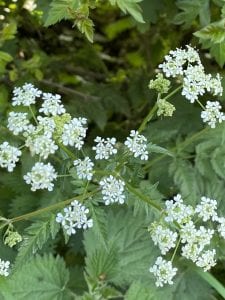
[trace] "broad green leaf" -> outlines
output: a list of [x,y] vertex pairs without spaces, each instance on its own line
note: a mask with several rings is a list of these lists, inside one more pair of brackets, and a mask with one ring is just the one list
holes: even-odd
[[26,234],[23,238],[23,241],[19,249],[18,255],[15,262],[15,268],[18,269],[26,262],[29,260],[40,250],[50,237],[54,238],[59,230],[60,227],[58,223],[56,223],[55,219],[55,215],[51,215],[51,217],[47,220],[34,222],[31,226],[26,229]]
[[174,154],[170,151],[164,148],[154,144],[150,143],[149,143],[147,147],[147,148],[150,154],[151,152],[153,153],[157,153],[167,155],[173,157],[174,157]]
[[29,262],[22,265],[20,269],[11,276],[2,287],[0,282],[1,291],[7,300],[23,300],[27,299],[38,300],[63,300],[65,299],[70,300],[71,298],[69,291],[66,287],[69,279],[69,273],[65,266],[63,259],[58,256],[56,258],[51,255],[46,255],[42,257],[38,256]]
[[224,32],[225,24],[225,19],[224,19],[217,22],[212,23],[208,25],[200,30],[194,33],[194,35],[203,40],[209,40],[212,44],[223,43],[225,42],[225,30]]
[[176,24],[182,24],[186,28],[190,27],[195,19],[199,16],[202,27],[203,26],[207,25],[210,21],[210,19],[209,0],[194,0],[196,1],[188,0],[177,0],[176,3],[177,7],[182,11],[176,15],[173,21]]

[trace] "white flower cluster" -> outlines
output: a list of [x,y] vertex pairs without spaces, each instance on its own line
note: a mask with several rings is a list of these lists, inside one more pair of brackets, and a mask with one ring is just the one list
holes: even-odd
[[223,91],[219,74],[218,74],[213,78],[210,74],[206,74],[203,66],[201,63],[200,58],[198,53],[195,49],[188,45],[187,45],[185,49],[181,49],[171,50],[168,55],[165,56],[165,62],[159,65],[159,66],[167,77],[174,77],[181,76],[183,79],[183,85],[182,94],[192,103],[199,99],[197,98],[202,95],[206,92],[210,92],[215,96],[221,96]]
[[74,161],[74,166],[76,166],[77,174],[79,179],[84,179],[91,180],[93,176],[93,170],[94,164],[90,159],[89,157],[85,157],[84,160],[79,159]]
[[117,179],[111,175],[110,176],[103,179],[99,182],[100,185],[102,190],[103,200],[105,201],[105,205],[109,205],[109,204],[117,202],[121,204],[123,204],[125,200],[124,189],[125,184],[122,180],[118,179]]
[[139,134],[138,131],[132,130],[131,129],[130,135],[126,140],[124,144],[125,144],[134,155],[135,158],[140,157],[141,160],[148,160],[148,151],[146,150],[147,148],[147,140],[144,136]]
[[9,271],[10,263],[9,261],[5,261],[1,259],[0,260],[0,275],[3,276],[7,277],[9,275]]
[[[167,200],[165,203],[165,209],[163,215],[163,219],[159,222],[154,222],[149,228],[150,233],[154,244],[158,246],[163,256],[171,249],[181,244],[181,255],[186,258],[191,260],[205,271],[207,271],[216,264],[216,249],[210,249],[211,241],[215,233],[215,230],[202,225],[202,222],[210,221],[215,223],[217,226],[217,230],[224,239],[225,237],[225,231],[224,227],[225,223],[225,218],[217,216],[217,201],[203,196],[200,203],[194,208],[192,206],[184,204],[182,197],[178,194],[171,200]],[[171,284],[171,281],[177,270],[172,268],[172,262],[164,260],[159,256],[154,266],[149,270],[156,276],[156,285],[161,286],[165,283]],[[165,274],[164,269],[168,269]],[[196,225],[200,222],[199,226]]]
[[218,101],[210,102],[212,101],[207,101],[206,105],[205,110],[201,112],[201,117],[204,123],[207,123],[211,128],[215,128],[216,127],[216,123],[218,122],[220,123],[225,120],[225,114],[219,110],[222,108],[219,102]]
[[3,142],[0,146],[0,166],[3,168],[7,168],[7,170],[11,173],[16,165],[16,162],[18,162],[20,157],[22,153],[19,149],[13,146],[10,146],[8,142]]
[[35,104],[36,100],[36,98],[38,98],[41,96],[42,92],[29,83],[25,83],[22,87],[18,87],[13,90],[13,95],[14,95],[12,99],[12,105],[14,106],[18,105],[29,106],[32,104]]
[[177,269],[178,268],[173,268],[172,263],[169,261],[164,260],[161,256],[159,257],[158,257],[155,263],[149,270],[152,274],[153,273],[156,278],[156,286],[159,287],[163,287],[163,285],[168,283],[168,284],[172,285],[173,283],[172,278],[176,275]]
[[22,132],[26,131],[29,127],[29,121],[27,117],[28,114],[27,113],[17,112],[13,112],[13,111],[9,113],[8,121],[8,125],[7,126],[10,131],[15,135],[17,135]]
[[86,137],[86,133],[87,129],[88,128],[84,127],[87,123],[87,119],[85,118],[73,118],[70,122],[65,124],[63,130],[62,136],[62,140],[63,144],[67,146],[68,145],[73,146],[79,150],[81,149],[84,143],[83,139]]
[[87,214],[89,213],[89,210],[83,205],[76,200],[70,203],[72,204],[64,209],[64,214],[60,213],[57,214],[56,218],[56,222],[61,223],[62,227],[64,228],[66,232],[69,236],[76,233],[76,228],[81,229],[81,228],[85,229],[90,228],[93,226],[93,220],[87,218]]
[[32,167],[31,171],[24,175],[24,179],[27,184],[31,184],[31,189],[32,191],[36,191],[38,189],[48,189],[48,191],[52,191],[54,186],[53,182],[52,181],[57,178],[57,174],[54,168],[50,163],[46,164],[42,162],[38,162]]
[[113,136],[113,138],[107,138],[105,139],[98,136],[97,136],[94,141],[97,143],[96,146],[92,147],[92,149],[96,151],[95,159],[101,159],[99,160],[105,159],[109,159],[109,155],[110,156],[117,153],[117,149],[115,148],[116,140]]
[[66,112],[64,107],[61,103],[61,96],[57,94],[55,95],[54,95],[50,93],[43,93],[42,99],[45,101],[42,103],[42,107],[39,110],[39,112],[43,112],[44,114],[48,116],[50,115],[54,116],[63,114]]

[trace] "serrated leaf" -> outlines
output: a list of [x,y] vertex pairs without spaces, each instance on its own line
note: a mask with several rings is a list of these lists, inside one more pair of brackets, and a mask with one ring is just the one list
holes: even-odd
[[87,19],[77,21],[75,24],[76,24],[81,33],[85,34],[86,38],[92,43],[93,42],[94,28],[93,30],[94,26],[94,25],[92,20],[87,18]]
[[50,237],[54,238],[59,230],[60,227],[58,223],[56,223],[55,219],[55,215],[51,215],[51,216],[48,220],[40,221],[34,223],[29,227],[26,230],[26,234],[23,238],[23,241],[19,249],[18,255],[15,262],[15,269],[19,269],[23,264],[31,259],[36,252],[37,254],[38,250],[40,250]]
[[124,300],[135,300],[139,299],[144,300],[152,300],[152,296],[148,289],[139,282],[138,281],[133,283],[132,284],[129,288],[124,298]]
[[176,24],[183,24],[184,28],[186,28],[190,27],[195,19],[199,16],[200,18],[201,25],[203,26],[208,24],[210,20],[209,0],[194,0],[196,1],[188,0],[177,0],[176,3],[177,7],[182,11],[176,15],[173,21]]
[[79,4],[77,0],[53,0],[50,4],[50,8],[48,12],[48,15],[44,25],[47,26],[53,25],[58,22],[64,19],[68,19],[71,18],[70,10],[77,9]]
[[92,206],[89,206],[92,219],[93,219],[93,223],[94,225],[92,229],[95,233],[97,237],[101,242],[104,246],[106,248],[107,248],[106,239],[107,239],[106,224],[106,215],[103,209],[99,208],[95,206],[91,205]]
[[94,279],[99,280],[99,275],[104,275],[105,279],[117,285],[121,286],[124,284],[130,284],[133,280],[137,280],[141,278],[148,278],[149,274],[148,267],[155,250],[157,251],[150,241],[150,237],[145,229],[151,220],[147,221],[145,215],[140,213],[139,215],[135,217],[135,223],[133,219],[133,211],[125,209],[116,213],[108,212],[107,217],[107,251],[100,242],[96,243],[97,238],[93,231],[86,231],[84,235],[84,243],[87,254],[86,263],[86,269],[89,275],[91,275]]
[[22,265],[20,269],[11,276],[5,285],[1,286],[1,290],[6,300],[23,300],[27,299],[38,300],[48,300],[52,299],[56,300],[71,299],[71,296],[69,295],[69,291],[66,286],[68,282],[69,278],[69,273],[65,266],[63,259],[58,256],[56,258],[51,255],[46,255],[42,257],[38,256],[28,263]]
[[203,40],[208,40],[212,42],[210,43],[220,43],[224,42],[225,38],[225,19],[212,23],[208,25],[200,30],[194,33],[194,35]]

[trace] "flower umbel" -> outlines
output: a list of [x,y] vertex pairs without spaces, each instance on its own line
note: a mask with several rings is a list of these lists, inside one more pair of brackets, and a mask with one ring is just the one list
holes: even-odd
[[64,209],[64,214],[60,213],[57,214],[56,218],[56,222],[61,223],[62,227],[64,228],[66,232],[69,236],[76,233],[76,228],[80,229],[81,228],[85,229],[90,228],[93,226],[93,220],[87,218],[87,214],[89,213],[89,210],[83,205],[76,200],[70,203],[72,204]]
[[76,167],[77,173],[79,179],[84,179],[91,180],[93,175],[93,168],[94,164],[90,159],[89,157],[85,157],[85,159],[83,160],[79,159],[74,161],[74,166]]
[[122,180],[118,179],[117,179],[111,175],[109,177],[102,179],[99,183],[101,187],[102,191],[103,199],[104,200],[106,205],[108,205],[112,203],[118,202],[121,204],[123,204],[125,200],[125,195],[123,194],[124,190],[125,183]]
[[24,175],[24,179],[27,184],[31,184],[31,189],[32,191],[36,191],[38,189],[48,189],[48,191],[52,191],[54,186],[52,182],[53,180],[57,178],[57,174],[54,168],[50,163],[46,164],[42,162],[38,162],[32,167],[31,171]]
[[7,168],[7,170],[11,173],[16,165],[16,162],[18,162],[20,157],[22,153],[20,150],[13,146],[10,146],[8,142],[4,142],[4,143],[0,145],[0,166],[3,168]]
[[141,160],[148,160],[148,151],[146,150],[147,148],[147,140],[144,136],[139,134],[138,131],[133,130],[130,132],[130,136],[128,137],[127,138],[124,144],[125,144],[134,155],[135,159],[136,157],[140,157]]
[[9,269],[10,263],[9,261],[5,261],[1,259],[0,260],[0,275],[7,277],[9,274]]
[[176,274],[177,270],[177,268],[173,268],[171,261],[168,261],[164,260],[161,256],[159,257],[158,257],[155,263],[149,270],[152,274],[153,273],[156,278],[156,286],[158,287],[162,287],[163,285],[168,283],[170,285],[174,284],[173,283],[173,278]]

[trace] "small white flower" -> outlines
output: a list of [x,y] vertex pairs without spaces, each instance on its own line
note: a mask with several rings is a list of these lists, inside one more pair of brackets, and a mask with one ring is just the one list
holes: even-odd
[[93,227],[93,220],[87,218],[87,214],[89,213],[89,210],[84,206],[76,200],[70,203],[72,204],[64,209],[64,214],[60,213],[57,214],[56,218],[56,222],[61,223],[62,227],[66,230],[66,232],[69,236],[76,233],[76,228],[80,229],[81,228],[85,229]]
[[9,261],[5,261],[1,259],[0,260],[0,275],[3,276],[7,277],[9,275],[9,271],[10,263]]
[[176,242],[178,235],[176,232],[174,232],[167,228],[159,224],[153,223],[151,227],[150,228],[151,237],[155,245],[159,245],[158,246],[162,254],[165,255],[170,249],[175,247],[176,246]]
[[198,244],[192,243],[188,243],[184,245],[181,249],[182,250],[181,255],[186,258],[192,260],[194,262],[196,262],[202,250],[202,249]]
[[125,195],[123,194],[124,190],[125,183],[122,180],[118,179],[118,180],[111,175],[109,177],[102,179],[99,183],[101,187],[102,191],[103,199],[104,200],[106,205],[108,205],[112,203],[118,202],[121,204],[123,204],[125,200]]
[[95,146],[91,148],[96,151],[96,154],[95,159],[109,159],[109,155],[110,156],[117,153],[117,149],[114,147],[116,143],[116,139],[114,137],[112,138],[107,138],[105,139],[98,136],[97,136],[94,141],[97,143],[96,146]]
[[217,74],[215,78],[211,78],[211,76],[208,77],[209,79],[207,83],[207,91],[211,92],[214,96],[222,96],[223,92],[223,88],[221,82],[221,78],[219,74]]
[[57,178],[57,173],[56,173],[54,168],[50,163],[46,164],[42,162],[38,162],[32,167],[31,172],[29,172],[23,177],[25,181],[27,184],[31,184],[31,189],[32,191],[36,191],[38,189],[48,189],[48,191],[52,191],[54,186],[52,182],[53,180]]
[[13,92],[12,105],[14,106],[19,105],[30,106],[31,104],[35,104],[36,98],[40,97],[42,93],[42,92],[29,83],[26,83],[21,87],[14,88]]
[[28,147],[30,151],[32,156],[36,154],[40,156],[41,158],[46,159],[47,159],[50,154],[54,154],[58,147],[52,139],[51,136],[51,132],[49,135],[45,134],[44,135],[32,136],[33,135],[28,136],[28,137],[25,143],[26,147]]
[[79,159],[74,161],[74,166],[76,166],[77,174],[79,179],[84,179],[91,180],[93,175],[93,168],[94,164],[90,159],[89,157],[85,157],[85,159],[83,160]]
[[220,112],[221,107],[222,108],[219,102],[217,101],[212,102],[208,100],[204,111],[201,112],[201,117],[204,123],[208,123],[208,124],[211,128],[215,128],[217,122],[221,123],[222,122],[225,120],[225,116],[223,112]]
[[52,117],[47,117],[37,116],[37,119],[39,123],[38,126],[38,130],[37,130],[38,132],[40,127],[40,131],[42,130],[49,135],[51,133],[52,135],[54,131],[56,126],[54,121]]
[[9,113],[8,121],[8,125],[7,126],[9,130],[13,132],[14,135],[17,135],[22,132],[26,130],[28,130],[27,129],[29,125],[29,121],[27,118],[27,113],[15,112],[13,112],[13,111]]
[[166,208],[165,212],[166,212],[165,222],[173,222],[175,221],[179,223],[180,224],[186,223],[191,220],[190,219],[194,212],[193,208],[189,205],[187,205],[183,204],[183,199],[182,199],[180,194],[178,194],[172,199],[174,200],[168,200],[165,202]]
[[212,267],[216,265],[216,262],[215,257],[216,253],[215,249],[211,250],[208,250],[203,253],[198,259],[196,262],[196,265],[204,269],[204,272],[208,271]]
[[73,146],[78,149],[80,150],[82,147],[84,143],[83,139],[86,137],[86,133],[87,129],[85,126],[87,123],[87,119],[83,118],[73,118],[70,122],[65,124],[63,130],[62,136],[62,140],[63,144],[67,146],[68,145]]
[[128,137],[127,138],[124,144],[128,147],[131,152],[133,152],[135,158],[140,156],[140,159],[143,160],[148,160],[148,151],[146,150],[147,148],[147,140],[144,136],[139,134],[138,131],[133,130],[130,132],[130,136]]
[[191,239],[192,241],[193,235],[196,235],[196,229],[194,225],[193,221],[190,221],[184,224],[181,224],[180,234],[181,238],[181,243],[185,243],[190,241]]
[[44,101],[40,109],[39,108],[39,112],[43,112],[46,115],[52,115],[52,116],[64,114],[66,111],[64,107],[61,103],[61,96],[57,94],[54,95],[50,93],[43,93],[42,98]]
[[203,219],[204,222],[210,220],[208,219],[212,219],[212,221],[215,221],[217,218],[217,211],[216,213],[217,207],[217,201],[206,197],[201,197],[201,201],[200,204],[197,205],[195,211],[198,215],[199,217]]
[[177,271],[177,268],[173,268],[171,261],[168,261],[164,260],[161,256],[159,257],[158,257],[155,263],[149,270],[152,274],[153,273],[156,278],[156,286],[158,287],[162,287],[163,285],[168,283],[170,285],[174,284],[172,280],[175,275],[176,275]]
[[20,155],[21,157],[22,152],[18,149],[16,147],[10,146],[8,142],[2,142],[4,143],[0,145],[0,166],[3,168],[7,168],[8,172],[12,172],[15,166],[16,166],[16,162],[20,161],[19,160]]

